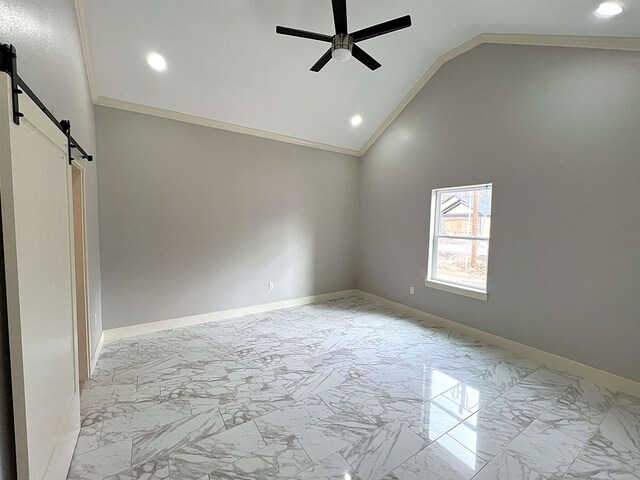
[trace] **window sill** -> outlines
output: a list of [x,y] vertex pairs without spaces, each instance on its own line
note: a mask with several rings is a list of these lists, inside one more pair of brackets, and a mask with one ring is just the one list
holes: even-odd
[[487,292],[482,291],[474,289],[469,287],[465,287],[444,282],[430,279],[425,279],[425,286],[447,292],[461,295],[477,299],[484,301],[487,301],[488,296]]

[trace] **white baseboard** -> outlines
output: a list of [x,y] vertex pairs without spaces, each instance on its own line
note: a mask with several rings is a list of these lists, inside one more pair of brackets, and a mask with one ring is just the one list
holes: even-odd
[[151,333],[175,328],[224,320],[259,313],[322,302],[355,295],[446,328],[464,334],[500,348],[507,350],[541,364],[587,379],[616,391],[620,391],[640,397],[640,383],[581,363],[558,355],[554,354],[450,320],[449,320],[361,290],[348,290],[282,301],[196,315],[104,330],[92,359],[92,372],[103,344],[128,337],[147,333]]
[[554,354],[493,334],[410,307],[400,303],[359,290],[359,296],[371,301],[449,329],[469,336],[485,342],[491,345],[504,349],[541,364],[587,379],[616,391],[627,393],[634,396],[640,397],[640,383],[581,363],[558,355]]
[[359,295],[361,291],[354,289],[298,298],[276,302],[220,311],[141,324],[104,330],[103,335],[106,343],[127,337],[177,328],[181,327],[219,321],[259,313],[293,307],[322,302],[345,297]]
[[90,375],[93,375],[103,344],[105,339],[105,335],[104,331],[102,331],[96,346],[92,354],[90,364]]

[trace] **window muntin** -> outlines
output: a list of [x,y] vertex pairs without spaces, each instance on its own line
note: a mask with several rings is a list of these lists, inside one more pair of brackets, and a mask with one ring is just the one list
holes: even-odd
[[473,291],[487,293],[487,274],[491,219],[491,204],[492,184],[485,184],[472,186],[438,189],[432,191],[432,213],[430,239],[430,249],[427,281],[442,283]]

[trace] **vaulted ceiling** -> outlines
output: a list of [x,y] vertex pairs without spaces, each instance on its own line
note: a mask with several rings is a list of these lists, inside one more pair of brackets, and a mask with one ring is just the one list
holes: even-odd
[[[593,15],[599,0],[347,0],[349,31],[407,14],[412,15],[413,27],[360,43],[383,66],[372,72],[354,59],[344,62],[331,61],[320,73],[309,72],[310,68],[327,49],[327,43],[276,35],[274,26],[281,25],[330,34],[334,33],[330,0],[77,0],[93,94],[99,105],[123,102],[152,107],[356,151],[361,149],[440,56],[482,33],[632,37],[640,37],[640,0],[625,0],[623,14],[607,19]],[[163,54],[169,67],[163,72],[152,71],[144,59],[151,51]],[[360,126],[352,127],[349,120],[358,113],[364,119]]]

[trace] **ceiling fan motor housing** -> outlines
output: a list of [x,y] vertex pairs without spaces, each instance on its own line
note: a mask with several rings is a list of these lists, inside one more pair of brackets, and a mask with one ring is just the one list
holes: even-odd
[[336,34],[332,39],[332,58],[339,61],[345,61],[351,58],[351,54],[354,42],[353,40],[353,36],[349,34]]

